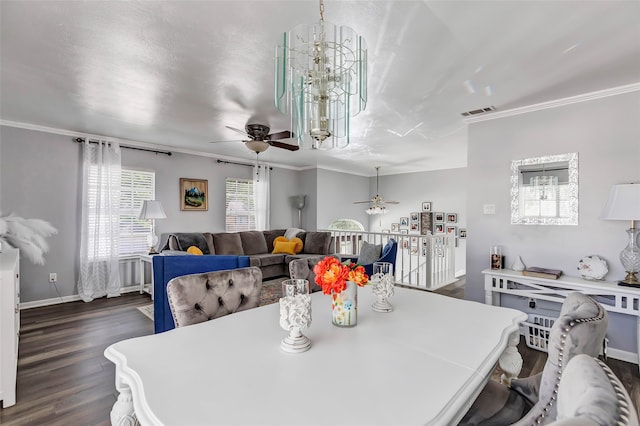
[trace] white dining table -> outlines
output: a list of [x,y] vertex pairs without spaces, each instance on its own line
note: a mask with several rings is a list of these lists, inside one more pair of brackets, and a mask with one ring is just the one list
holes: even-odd
[[104,355],[116,365],[116,385],[119,395],[111,413],[112,424],[173,425],[179,426],[230,425],[456,425],[490,377],[499,358],[507,350],[510,364],[517,364],[519,355],[514,349],[520,323],[528,317],[521,311],[453,298],[423,291],[397,287],[390,301],[395,309],[389,313],[374,312],[371,308],[374,298],[369,287],[359,288],[358,324],[350,329],[331,325],[331,297],[318,292],[312,295],[312,324],[303,332],[313,343],[307,352],[294,354],[281,351],[280,342],[288,333],[279,327],[279,303],[236,313],[203,323],[175,329],[159,334],[125,340],[107,347]]

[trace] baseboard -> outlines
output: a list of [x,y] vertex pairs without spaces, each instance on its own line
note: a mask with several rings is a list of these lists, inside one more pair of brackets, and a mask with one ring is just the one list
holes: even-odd
[[[22,303],[20,303],[20,310],[22,310],[34,308],[59,304],[77,301],[81,300],[80,296],[77,294],[69,296],[65,296]],[[140,289],[139,285],[124,287],[121,289],[121,293],[127,293],[141,290]]]
[[632,352],[621,350],[615,348],[607,347],[607,357],[627,362],[633,364],[638,364],[638,355]]

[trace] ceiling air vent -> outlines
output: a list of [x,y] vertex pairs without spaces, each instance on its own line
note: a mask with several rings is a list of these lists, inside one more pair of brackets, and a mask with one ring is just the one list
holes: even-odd
[[494,111],[497,109],[493,106],[488,106],[490,107],[486,107],[461,113],[462,116],[466,117],[485,113]]

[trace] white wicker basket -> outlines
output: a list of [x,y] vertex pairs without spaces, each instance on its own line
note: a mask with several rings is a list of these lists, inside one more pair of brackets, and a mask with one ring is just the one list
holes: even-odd
[[523,332],[525,337],[525,341],[528,347],[539,350],[544,352],[548,352],[548,345],[551,329],[556,319],[556,318],[533,314],[529,314],[528,321],[522,322]]

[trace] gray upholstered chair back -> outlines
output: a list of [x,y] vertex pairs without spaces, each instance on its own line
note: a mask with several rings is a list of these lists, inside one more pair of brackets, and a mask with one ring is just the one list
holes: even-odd
[[602,425],[639,426],[638,416],[629,395],[620,381],[604,362],[584,354],[574,356],[567,365],[563,373],[558,392],[558,407],[557,420],[550,425],[557,426],[598,426]]
[[313,292],[321,290],[321,288],[315,281],[316,276],[313,269],[318,262],[325,258],[325,256],[317,256],[313,257],[308,257],[292,260],[289,264],[290,279],[305,279],[309,281],[310,287],[310,291]]
[[568,295],[562,306],[559,318],[555,322],[551,330],[549,344],[548,358],[540,377],[535,377],[520,380],[515,378],[510,386],[530,399],[534,406],[517,425],[547,424],[556,418],[556,403],[557,392],[564,367],[575,356],[579,354],[586,354],[592,357],[600,355],[608,325],[608,314],[601,305],[585,294],[578,292],[573,292]]
[[549,349],[547,361],[542,372],[530,377],[512,380],[510,388],[493,381],[489,381],[459,425],[472,426],[478,425],[495,426],[511,425],[524,426],[547,424],[556,419],[557,393],[564,366],[575,356],[583,353],[593,357],[600,353],[608,325],[608,315],[602,306],[588,296],[578,292],[568,294],[562,306],[559,318],[555,322],[550,333]]
[[206,321],[236,312],[256,307],[259,305],[262,282],[262,273],[258,267],[249,267],[230,270],[226,270],[181,276],[171,279],[167,285],[167,296],[176,327],[180,327]]

